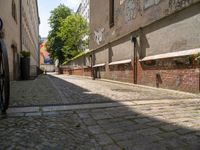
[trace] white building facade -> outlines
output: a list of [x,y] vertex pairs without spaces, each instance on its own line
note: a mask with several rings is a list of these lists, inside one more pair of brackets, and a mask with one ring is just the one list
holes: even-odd
[[86,19],[89,24],[90,18],[90,7],[89,3],[90,5],[90,0],[81,0],[81,2],[77,11],[78,15],[79,14]]

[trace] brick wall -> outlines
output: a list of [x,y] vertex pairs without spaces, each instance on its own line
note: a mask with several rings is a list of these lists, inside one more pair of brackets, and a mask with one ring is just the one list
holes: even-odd
[[84,76],[86,76],[91,77],[91,73],[92,69],[90,68],[84,68],[83,75]]
[[76,69],[72,70],[72,75],[74,75],[83,76],[83,72],[84,72],[82,68],[78,69]]
[[94,72],[94,77],[98,79],[105,78],[107,78],[107,71],[106,66],[100,66],[102,67],[97,67],[93,68]]
[[109,69],[107,75],[107,79],[115,80],[125,82],[133,83],[133,68],[131,63],[129,64],[122,64],[109,66]]
[[[169,59],[167,60],[157,60],[157,65],[151,66],[147,66],[143,63],[138,63],[138,84],[156,87],[171,89],[197,93],[199,92],[199,80],[200,76],[197,64],[193,63],[189,64],[180,64],[175,66],[174,61],[173,59]],[[158,66],[160,62],[161,66]]]
[[[94,68],[96,78],[108,79],[113,80],[131,83],[134,83],[134,75],[137,76],[137,84],[150,86],[155,87],[164,88],[183,91],[197,93],[199,92],[200,84],[200,75],[199,71],[198,66],[194,60],[190,60],[189,57],[181,58],[175,58],[158,60],[143,62],[139,62],[138,60],[137,67],[137,71],[135,75],[134,72],[134,68],[132,63],[128,64],[122,64],[109,66],[107,63],[106,66]],[[80,68],[78,69],[62,68],[62,73],[67,75],[92,76],[92,69],[90,68]]]

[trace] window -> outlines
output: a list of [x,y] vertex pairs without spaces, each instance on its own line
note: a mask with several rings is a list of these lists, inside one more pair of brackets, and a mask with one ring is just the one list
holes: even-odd
[[109,14],[110,12],[109,17],[109,22],[110,28],[114,26],[114,0],[109,0],[110,4],[109,3],[110,10]]
[[12,2],[12,16],[16,22],[17,24],[17,18],[16,5],[14,0]]

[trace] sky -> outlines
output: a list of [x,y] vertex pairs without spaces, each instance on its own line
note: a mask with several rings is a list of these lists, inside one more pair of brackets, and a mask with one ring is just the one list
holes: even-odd
[[64,4],[73,10],[76,11],[79,5],[81,0],[38,0],[40,21],[41,21],[40,28],[40,36],[43,37],[47,37],[48,35],[48,33],[50,29],[50,27],[48,23],[48,19],[50,16],[50,12],[60,4]]

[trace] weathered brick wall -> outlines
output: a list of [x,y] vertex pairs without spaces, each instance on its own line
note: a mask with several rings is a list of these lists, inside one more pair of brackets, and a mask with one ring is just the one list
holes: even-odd
[[72,75],[74,75],[83,76],[83,72],[84,72],[82,68],[78,69],[76,69],[72,70]]
[[109,71],[108,69],[107,77],[105,78],[118,81],[133,83],[133,68],[131,63],[129,64],[122,64],[109,66]]
[[101,78],[107,78],[107,71],[106,66],[100,66],[102,67],[97,67],[93,68],[94,72],[94,77],[98,79]]
[[157,60],[157,64],[161,63],[163,65],[161,66],[156,65],[154,66],[147,66],[143,64],[145,63],[138,63],[138,75],[137,73],[138,79],[138,84],[156,87],[171,89],[184,91],[198,93],[199,91],[199,81],[200,77],[199,70],[196,64],[192,63],[191,65],[187,65],[181,64],[180,66],[178,65],[173,65],[174,60],[173,59],[170,59],[166,60]]
[[92,69],[90,68],[84,68],[83,75],[84,76],[92,77],[91,76],[92,74],[91,73]]
[[64,74],[68,75],[72,75],[72,70],[68,68],[61,68],[61,73]]
[[[171,89],[189,92],[197,93],[199,92],[200,80],[200,75],[198,67],[193,61],[190,65],[183,64],[179,64],[173,63],[177,61],[174,57],[173,59],[161,60],[156,60],[156,63],[152,62],[147,63],[143,62],[138,62],[137,67],[137,73],[135,74],[137,77],[137,84],[151,86],[155,87]],[[108,64],[104,67],[99,67],[99,69],[96,68],[97,70],[96,78],[108,79],[113,80],[131,83],[135,82],[134,81],[134,69],[133,64],[129,63],[131,64],[122,64],[110,66],[108,66]],[[91,68],[77,69],[62,68],[63,74],[72,75],[87,76],[92,77],[91,73],[92,69]]]

